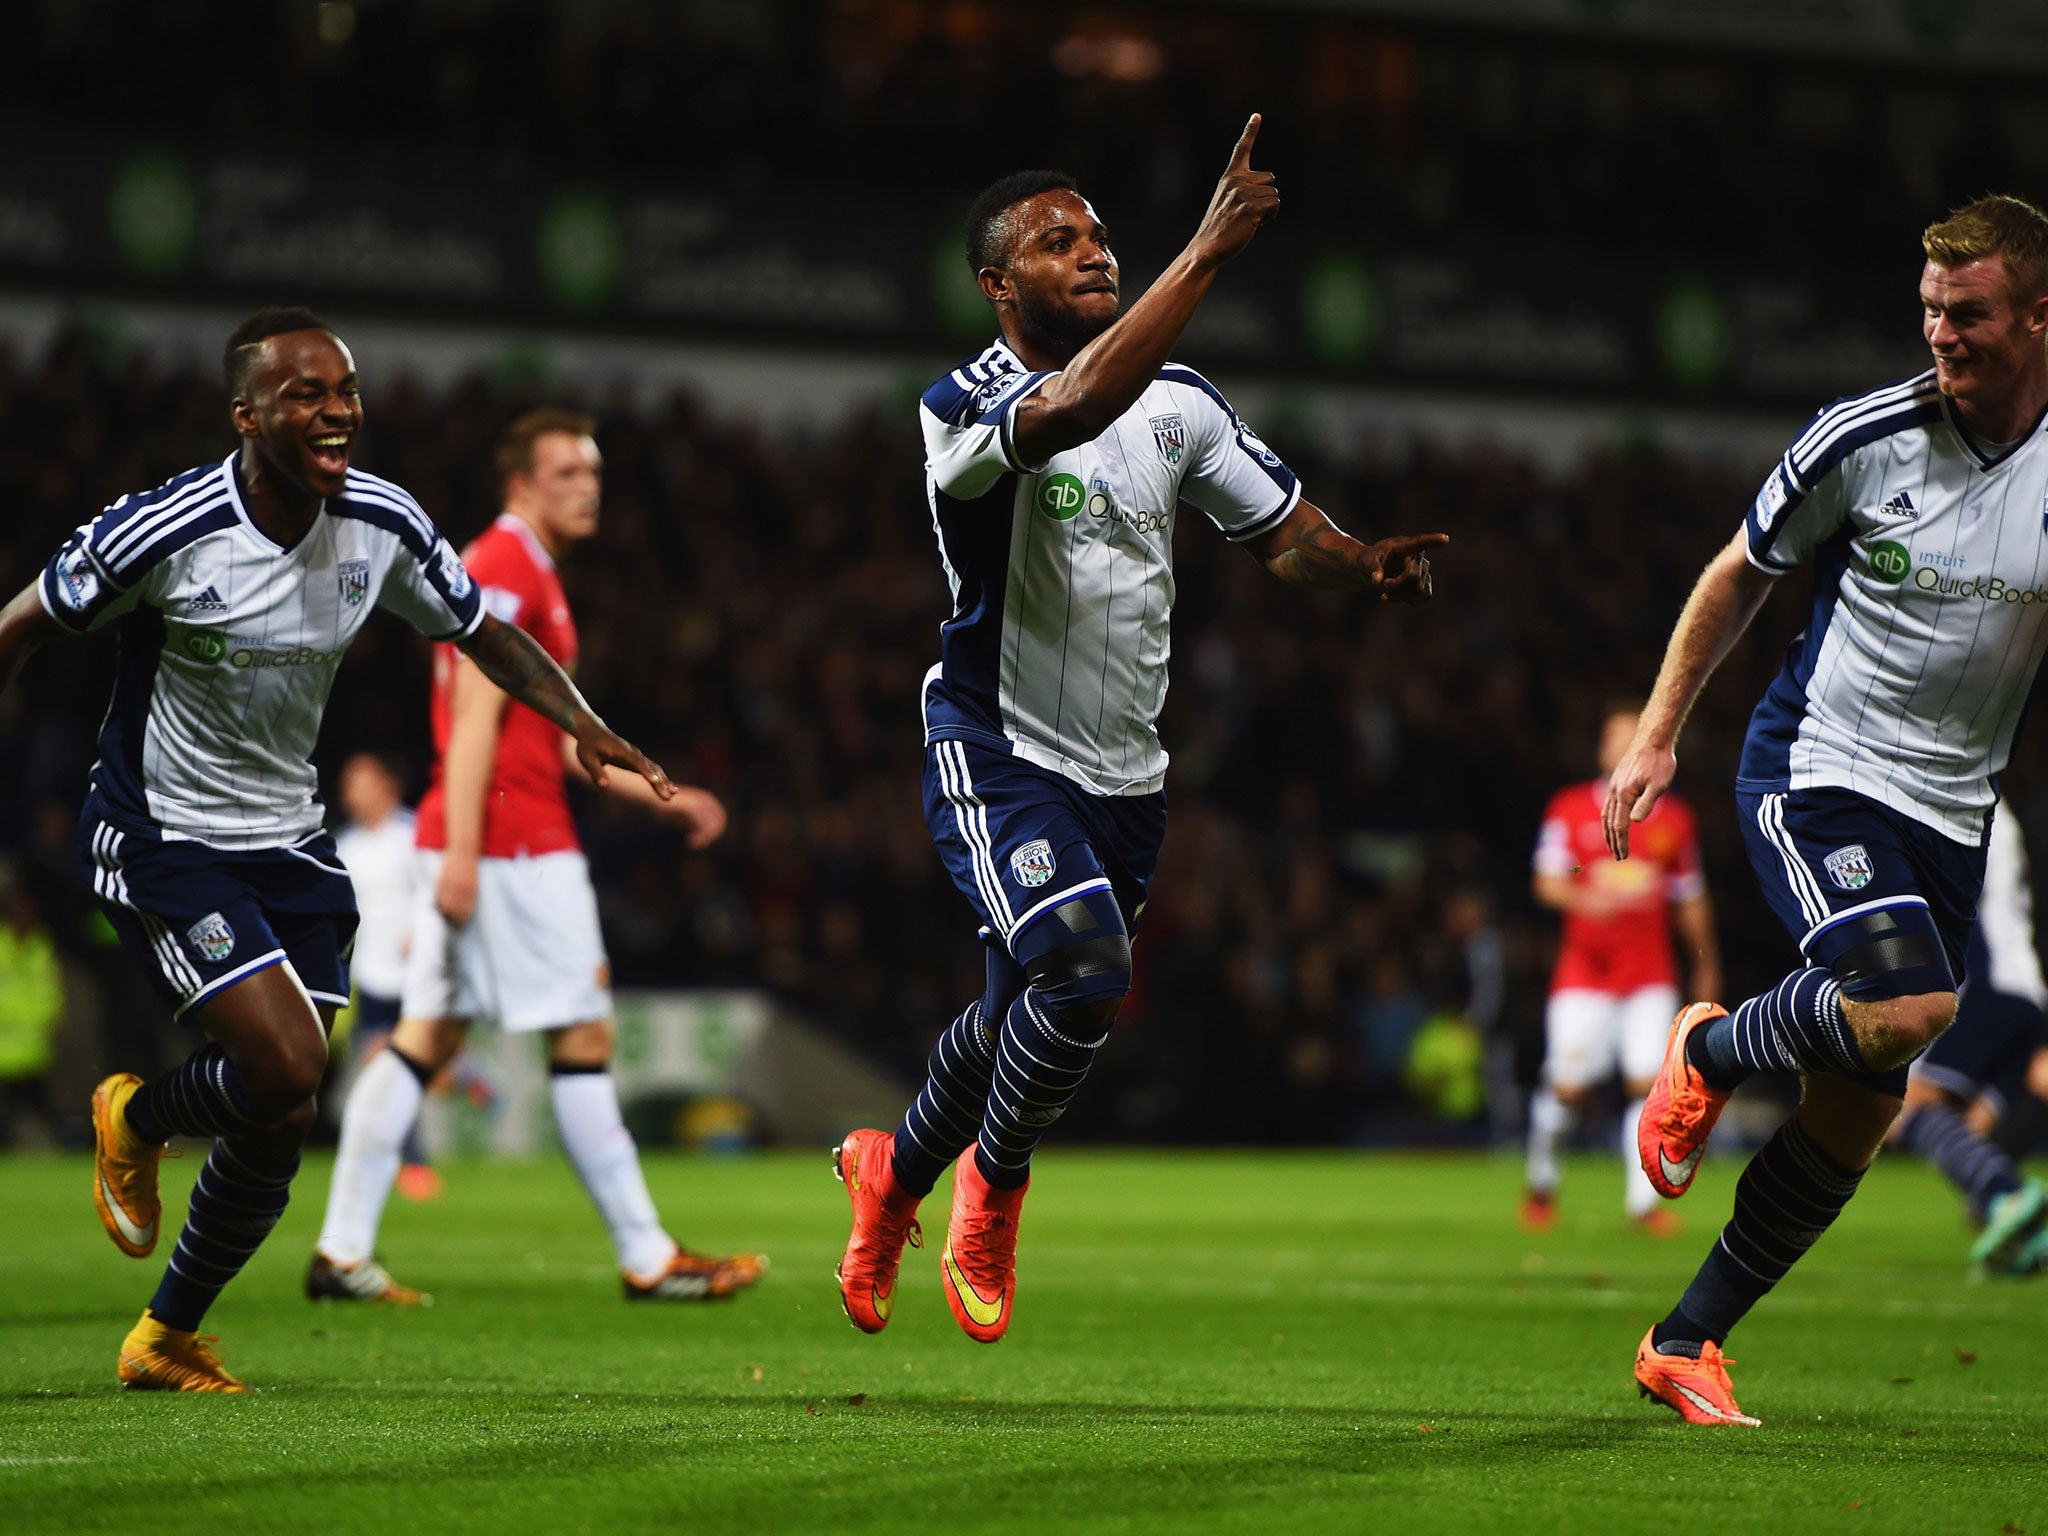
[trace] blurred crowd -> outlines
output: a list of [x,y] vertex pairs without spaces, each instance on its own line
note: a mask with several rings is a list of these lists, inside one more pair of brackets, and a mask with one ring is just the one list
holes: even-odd
[[[1535,1065],[1553,924],[1528,899],[1529,859],[1542,807],[1557,786],[1590,776],[1603,711],[1646,687],[1689,582],[1747,506],[1757,468],[1679,460],[1645,444],[1603,453],[1560,475],[1505,454],[1414,446],[1331,458],[1277,424],[1267,434],[1339,523],[1362,533],[1448,531],[1433,607],[1395,610],[1280,585],[1193,514],[1180,518],[1174,681],[1161,731],[1172,754],[1168,848],[1139,942],[1137,990],[1073,1119],[1076,1136],[1243,1142],[1479,1138],[1510,1129]],[[579,801],[619,983],[757,985],[907,1074],[982,980],[972,918],[932,852],[920,809],[918,693],[948,601],[923,496],[920,441],[908,399],[813,437],[773,436],[681,394],[651,407],[471,379],[441,393],[396,377],[365,381],[370,430],[358,462],[410,488],[460,543],[496,513],[489,454],[507,420],[538,399],[588,406],[599,417],[607,470],[603,529],[564,570],[583,636],[582,684],[616,727],[730,804],[732,832],[707,855],[616,802]],[[19,590],[70,529],[113,498],[230,451],[219,382],[67,331],[33,358],[0,349],[0,589]],[[160,1009],[112,950],[78,877],[71,835],[112,667],[104,638],[49,647],[0,706],[0,842],[24,905],[92,998],[83,1052],[144,1070],[164,1043]],[[1679,787],[1698,805],[1736,995],[1774,980],[1790,954],[1751,891],[1728,793],[1745,715],[1803,617],[1803,595],[1785,592],[1711,690],[1691,728]],[[380,616],[341,668],[320,748],[325,781],[356,750],[386,753],[417,793],[428,765],[426,645]]]
[[954,195],[987,179],[989,145],[1022,140],[1071,171],[1122,217],[1184,209],[1204,192],[1249,109],[1270,114],[1262,157],[1323,195],[1288,215],[1407,240],[1491,247],[1500,239],[1667,253],[1714,265],[1766,256],[1826,264],[1896,245],[1940,206],[1988,187],[2039,186],[2048,176],[2048,98],[2029,77],[1943,68],[1932,58],[1857,60],[1652,44],[1599,28],[1519,30],[1274,5],[1036,4],[999,0],[752,0],[747,4],[542,0],[305,0],[262,6],[219,0],[118,7],[109,0],[36,0],[10,9],[11,48],[0,51],[0,127],[128,129],[226,147],[250,142],[318,164],[336,153],[402,174],[426,149],[480,175],[635,175],[744,194],[782,185],[916,186]]

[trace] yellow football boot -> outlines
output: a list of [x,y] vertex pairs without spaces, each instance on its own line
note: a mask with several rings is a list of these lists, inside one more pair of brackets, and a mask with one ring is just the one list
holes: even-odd
[[143,1142],[128,1126],[124,1110],[143,1080],[133,1074],[121,1073],[107,1077],[97,1087],[92,1098],[92,1117],[95,1131],[94,1204],[107,1234],[126,1255],[139,1258],[148,1256],[156,1245],[161,1219],[158,1174],[164,1147]]
[[146,1311],[121,1345],[118,1373],[124,1388],[139,1390],[246,1393],[254,1390],[228,1372],[209,1346],[219,1342],[217,1337],[167,1327]]

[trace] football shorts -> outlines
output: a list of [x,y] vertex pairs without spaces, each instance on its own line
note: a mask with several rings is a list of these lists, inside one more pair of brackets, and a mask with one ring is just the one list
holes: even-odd
[[1626,1080],[1647,1082],[1657,1077],[1671,1023],[1679,1005],[1676,986],[1661,983],[1620,994],[1580,988],[1566,988],[1550,994],[1545,1013],[1546,1052],[1543,1075],[1552,1087],[1570,1090],[1591,1086],[1618,1070]]
[[927,824],[950,877],[978,914],[988,940],[1012,951],[1017,936],[1041,916],[1080,896],[1105,889],[1113,895],[1128,933],[1134,933],[1156,866],[1167,822],[1164,792],[1116,797],[1093,795],[1063,776],[971,741],[941,740],[927,745],[922,776]]
[[188,840],[165,841],[114,827],[89,800],[79,827],[86,875],[129,955],[154,979],[181,1021],[238,980],[286,960],[315,1002],[344,1008],[350,998],[346,957],[358,924],[353,885],[327,833],[317,833],[286,847],[231,852]]
[[563,851],[528,857],[480,859],[475,910],[467,924],[452,928],[433,903],[443,855],[439,850],[422,850],[401,1011],[406,1017],[488,1020],[507,1032],[537,1031],[610,1018],[612,1008],[608,963],[585,857],[578,851]]

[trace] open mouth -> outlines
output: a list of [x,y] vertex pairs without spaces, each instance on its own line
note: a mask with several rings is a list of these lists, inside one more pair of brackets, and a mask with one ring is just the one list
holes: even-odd
[[309,442],[313,460],[317,467],[329,474],[339,475],[346,472],[351,435],[344,433],[331,433],[312,437]]

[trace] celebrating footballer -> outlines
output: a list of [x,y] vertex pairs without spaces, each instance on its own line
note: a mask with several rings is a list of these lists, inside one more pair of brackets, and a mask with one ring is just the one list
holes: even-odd
[[1423,603],[1433,594],[1428,551],[1448,541],[1441,533],[1363,542],[1339,530],[1210,382],[1169,356],[1219,272],[1279,210],[1275,178],[1250,163],[1261,118],[1247,122],[1194,238],[1138,302],[1122,313],[1119,267],[1105,223],[1068,177],[1030,170],[1001,178],[974,200],[966,219],[966,257],[1002,335],[930,387],[921,398],[929,509],[953,603],[922,692],[925,818],[950,876],[973,910],[986,953],[986,989],[939,1036],[923,1085],[896,1130],[858,1129],[837,1147],[834,1166],[852,1202],[852,1232],[838,1271],[842,1304],[855,1326],[874,1334],[891,1321],[902,1250],[921,1239],[917,1208],[949,1163],[954,1169],[952,1208],[939,1268],[948,1308],[969,1338],[992,1343],[1011,1327],[1018,1226],[1036,1144],[1077,1093],[1131,986],[1131,943],[1164,838],[1166,754],[1154,729],[1167,688],[1173,522],[1185,502],[1280,579],[1302,588],[1352,590],[1394,603]]

